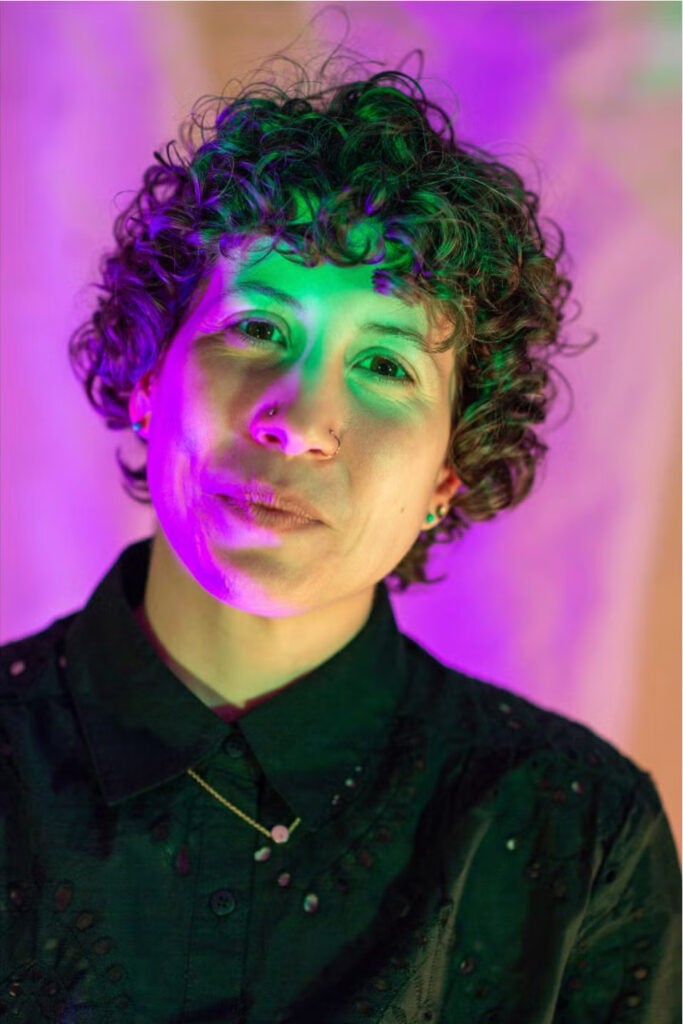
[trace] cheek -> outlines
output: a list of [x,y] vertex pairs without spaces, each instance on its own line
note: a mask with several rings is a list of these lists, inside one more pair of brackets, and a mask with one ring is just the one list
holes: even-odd
[[207,356],[195,365],[179,392],[178,400],[187,424],[202,435],[219,433],[222,437],[238,425],[248,422],[251,410],[257,405],[260,396],[268,382],[255,374],[246,372],[226,359]]
[[430,499],[443,455],[436,440],[436,425],[422,423],[400,424],[364,424],[357,447],[349,453],[351,472],[358,471],[372,495],[372,501],[378,508],[383,506],[392,517],[400,516],[407,522],[416,516],[421,519],[424,504]]
[[164,383],[163,391],[159,396],[158,415],[155,411],[155,439],[159,442],[159,449],[174,449],[189,455],[205,444],[212,436],[217,418],[213,411],[214,403],[210,388],[206,388],[206,382],[197,374],[188,374],[185,379],[177,375],[172,375]]

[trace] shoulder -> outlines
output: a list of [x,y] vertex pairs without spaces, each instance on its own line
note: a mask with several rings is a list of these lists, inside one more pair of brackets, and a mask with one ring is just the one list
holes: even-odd
[[67,632],[77,613],[56,620],[43,630],[6,643],[0,647],[0,702],[14,703],[35,693],[35,685],[48,680],[51,670],[59,661]]
[[650,775],[614,745],[589,727],[562,714],[544,707],[496,683],[476,677],[439,661],[417,643],[408,640],[408,655],[413,667],[414,695],[427,731],[445,754],[460,762],[459,752],[466,750],[468,764],[479,776],[494,785],[503,778],[523,776],[538,794],[545,792],[549,800],[562,803],[579,794],[600,794],[600,803],[607,815],[619,817],[625,805],[635,801],[651,814],[661,812],[661,802]]

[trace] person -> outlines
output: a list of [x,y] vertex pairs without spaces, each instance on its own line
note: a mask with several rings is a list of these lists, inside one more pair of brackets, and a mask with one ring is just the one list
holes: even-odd
[[382,71],[320,84],[255,84],[193,118],[178,143],[159,153],[115,227],[116,249],[104,258],[96,310],[71,339],[71,357],[90,400],[112,430],[128,430],[144,461],[118,455],[128,493],[153,505],[158,525],[152,538],[126,549],[82,610],[2,649],[2,799],[5,890],[0,1015],[21,1022],[347,1024],[355,1021],[526,1024],[673,1023],[679,1010],[677,914],[680,878],[675,848],[655,785],[644,771],[591,731],[489,682],[445,666],[396,629],[389,590],[428,583],[428,550],[525,499],[547,447],[537,433],[555,398],[552,357],[571,347],[561,334],[571,285],[544,230],[537,197],[514,170],[457,138],[446,114],[405,73]]

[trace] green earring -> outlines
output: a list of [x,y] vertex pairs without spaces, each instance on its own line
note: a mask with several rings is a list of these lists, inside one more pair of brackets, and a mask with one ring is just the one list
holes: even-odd
[[427,524],[431,525],[436,519],[436,517],[432,512],[428,512],[426,516],[426,520]]

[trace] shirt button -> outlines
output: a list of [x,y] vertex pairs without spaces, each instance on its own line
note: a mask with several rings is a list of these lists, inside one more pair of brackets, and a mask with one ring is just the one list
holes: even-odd
[[244,757],[246,750],[244,740],[239,736],[234,735],[226,738],[223,742],[223,750],[232,758]]
[[218,916],[225,916],[231,914],[234,910],[236,906],[236,900],[232,891],[228,889],[218,889],[211,894],[209,901],[210,909]]
[[303,910],[308,913],[313,913],[317,912],[319,905],[319,899],[316,893],[309,893],[305,898],[303,902]]

